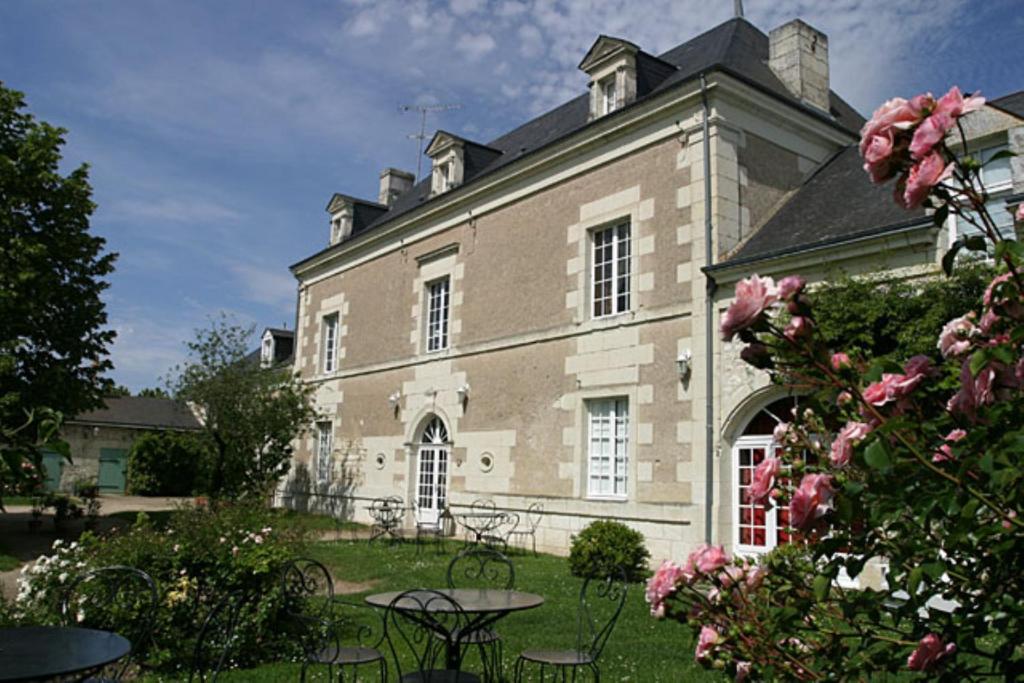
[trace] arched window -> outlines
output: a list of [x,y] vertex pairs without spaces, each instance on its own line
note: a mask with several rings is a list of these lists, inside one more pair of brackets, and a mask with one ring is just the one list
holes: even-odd
[[780,448],[773,440],[773,431],[778,423],[792,420],[792,411],[797,405],[796,397],[788,397],[776,401],[758,412],[748,423],[743,433],[733,445],[733,523],[736,551],[740,553],[762,553],[790,540],[788,530],[788,508],[767,507],[753,504],[747,500],[747,491],[750,486],[755,468],[766,458],[775,455]]
[[450,451],[450,444],[448,431],[443,421],[437,415],[429,416],[423,429],[417,449],[417,475],[416,506],[417,522],[432,524],[438,521],[440,513],[446,506],[448,466]]

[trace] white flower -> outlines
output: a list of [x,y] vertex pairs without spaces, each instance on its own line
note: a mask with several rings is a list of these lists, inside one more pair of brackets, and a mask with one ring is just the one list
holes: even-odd
[[78,543],[76,542],[71,542],[69,546],[68,547],[69,550],[73,550],[77,548],[78,547]]
[[67,572],[62,572],[58,577],[58,581],[62,584],[66,582],[69,576]]
[[254,543],[258,544],[262,544],[263,540],[264,540],[262,535],[256,534],[253,538]]
[[172,550],[174,553],[178,553],[179,552],[181,547],[180,544],[175,544],[172,549]]
[[85,620],[85,615],[84,611],[80,610],[76,613],[76,619],[79,624]]
[[61,539],[56,539],[53,544],[52,546],[55,550],[63,545],[63,540]]

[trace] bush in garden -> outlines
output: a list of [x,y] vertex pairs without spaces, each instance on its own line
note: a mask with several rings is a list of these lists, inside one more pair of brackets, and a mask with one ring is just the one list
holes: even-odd
[[[736,298],[722,320],[722,336],[727,342],[737,335],[746,345],[741,357],[804,396],[801,409],[775,430],[782,454],[765,458],[754,471],[748,495],[752,503],[787,508],[795,545],[778,549],[759,562],[729,558],[722,547],[701,546],[681,565],[665,561],[647,585],[652,614],[689,623],[698,635],[697,662],[757,680],[868,679],[883,671],[912,670],[940,680],[1019,679],[1024,675],[1024,520],[1021,516],[1024,486],[1024,244],[1002,238],[986,209],[978,159],[959,155],[945,142],[961,116],[982,106],[981,97],[964,98],[956,87],[938,101],[929,95],[888,101],[864,127],[861,151],[874,183],[896,178],[896,200],[906,207],[929,206],[939,227],[950,213],[979,231],[954,242],[942,262],[947,274],[957,267],[956,254],[964,249],[993,255],[997,270],[973,311],[947,321],[930,351],[899,363],[833,344],[820,332],[816,302],[797,275],[776,282],[755,275],[737,284]],[[856,578],[873,557],[883,568],[885,585],[861,590],[843,589],[835,583],[841,570]]]
[[245,506],[223,506],[212,508],[184,508],[172,514],[165,528],[157,530],[143,513],[130,529],[104,537],[86,532],[77,543],[55,542],[52,553],[23,568],[13,612],[5,617],[24,623],[57,623],[59,597],[76,574],[94,568],[112,565],[133,566],[149,573],[156,580],[160,596],[152,640],[145,653],[145,666],[170,671],[191,662],[198,629],[208,609],[229,592],[241,590],[255,595],[254,608],[243,613],[232,658],[240,664],[280,659],[291,651],[278,637],[282,603],[279,573],[285,562],[300,552],[303,539],[295,527],[281,525],[271,512],[261,508]]
[[137,495],[166,496],[189,496],[195,491],[197,475],[206,452],[201,439],[190,432],[151,432],[144,434],[134,441],[128,459],[126,488],[129,493]]
[[607,520],[598,520],[590,524],[572,539],[569,558],[570,569],[572,574],[579,577],[607,577],[615,567],[620,566],[625,570],[629,581],[643,581],[648,575],[648,560],[650,556],[642,534],[621,523]]

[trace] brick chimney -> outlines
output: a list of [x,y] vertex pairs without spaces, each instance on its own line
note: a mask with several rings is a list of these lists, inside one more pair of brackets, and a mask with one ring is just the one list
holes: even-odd
[[398,196],[404,193],[412,188],[415,180],[414,174],[390,167],[383,170],[380,176],[380,182],[378,199],[378,203],[390,207]]
[[797,18],[769,32],[769,66],[791,92],[800,100],[825,112],[829,113],[829,78],[828,43],[826,35]]

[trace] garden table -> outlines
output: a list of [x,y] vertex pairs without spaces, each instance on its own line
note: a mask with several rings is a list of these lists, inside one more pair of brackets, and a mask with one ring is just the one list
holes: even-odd
[[456,520],[467,530],[467,534],[472,533],[474,537],[472,543],[481,543],[484,537],[498,525],[502,513],[486,511],[488,512],[476,512],[462,513],[455,515]]
[[12,683],[18,681],[36,681],[77,676],[74,680],[80,680],[129,654],[132,646],[127,639],[115,633],[98,630],[72,627],[34,626],[0,629],[0,683]]
[[376,501],[367,508],[374,522],[369,540],[371,543],[376,539],[384,535],[389,536],[392,541],[401,540],[398,532],[402,519],[402,515],[405,509],[402,505],[397,504],[390,500]]
[[[497,589],[433,589],[432,592],[444,594],[457,604],[470,619],[461,632],[468,634],[487,628],[500,619],[513,612],[536,608],[544,604],[544,598],[539,595],[511,590]],[[460,640],[451,633],[437,632],[446,642],[446,667],[451,670],[457,670],[462,657]],[[370,605],[387,609],[403,591],[394,591],[367,596],[365,600]],[[424,603],[435,606],[440,611],[452,611],[445,609],[450,603],[438,601],[408,599],[405,606],[401,600],[394,608],[402,611],[404,606],[411,610],[420,610]],[[441,625],[432,621],[424,623]]]

